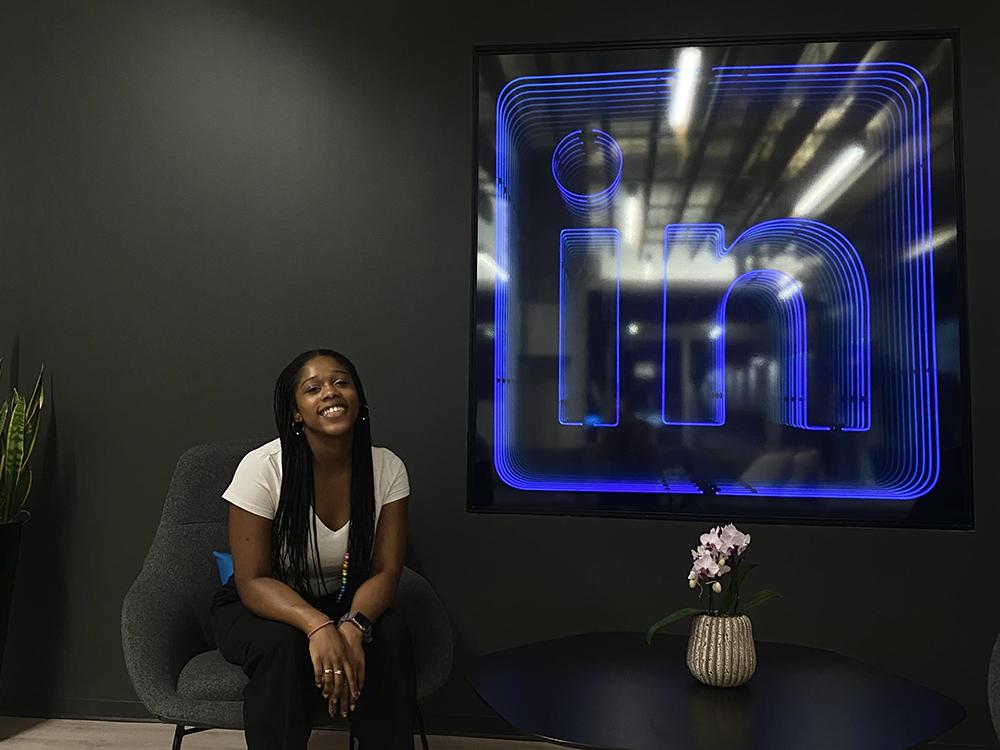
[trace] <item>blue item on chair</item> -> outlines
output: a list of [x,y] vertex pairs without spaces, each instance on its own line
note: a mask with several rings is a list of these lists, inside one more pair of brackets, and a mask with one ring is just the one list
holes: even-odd
[[229,579],[233,574],[233,561],[231,553],[217,551],[213,549],[212,553],[215,558],[222,585],[225,585]]

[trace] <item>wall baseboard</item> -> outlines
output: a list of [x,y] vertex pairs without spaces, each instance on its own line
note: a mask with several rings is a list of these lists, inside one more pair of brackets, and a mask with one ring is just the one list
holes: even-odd
[[0,715],[40,718],[75,719],[121,721],[157,721],[139,701],[93,699],[8,697],[0,702]]
[[[66,699],[10,697],[0,701],[0,715],[32,718],[158,722],[140,702],[123,700]],[[525,739],[525,736],[499,717],[484,715],[461,715],[424,713],[424,722],[428,734],[513,739]]]
[[[27,698],[5,698],[0,704],[0,715],[34,718],[142,722],[159,722],[146,709],[141,702],[124,700]],[[428,734],[439,735],[521,740],[532,738],[519,732],[507,722],[495,716],[483,715],[461,715],[424,713],[424,722]],[[944,744],[932,742],[918,746],[915,750],[992,750],[993,746]]]

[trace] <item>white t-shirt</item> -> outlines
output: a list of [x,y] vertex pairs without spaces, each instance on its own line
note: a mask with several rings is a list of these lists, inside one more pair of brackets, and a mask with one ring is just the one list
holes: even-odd
[[[271,520],[275,517],[279,501],[282,471],[281,439],[277,438],[248,453],[241,461],[228,488],[223,492],[222,497],[229,502],[254,514]],[[387,448],[372,446],[376,529],[382,507],[386,504],[407,497],[409,493],[408,475],[402,460]],[[329,529],[316,514],[316,524],[321,569],[328,593],[339,591],[343,558],[348,546],[350,520],[338,530]],[[310,528],[307,550],[308,583],[315,596],[322,593],[314,571],[315,559]]]

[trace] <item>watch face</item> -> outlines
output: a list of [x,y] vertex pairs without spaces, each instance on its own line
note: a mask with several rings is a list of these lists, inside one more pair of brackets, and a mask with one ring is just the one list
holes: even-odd
[[365,615],[360,612],[355,612],[352,618],[367,631],[371,628],[371,622]]

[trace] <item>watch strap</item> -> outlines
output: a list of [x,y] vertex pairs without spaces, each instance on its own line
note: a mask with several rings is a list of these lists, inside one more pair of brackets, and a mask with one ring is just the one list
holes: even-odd
[[360,630],[363,638],[363,642],[368,643],[372,641],[372,626],[368,618],[358,611],[352,611],[343,615],[337,622],[338,627],[345,622],[349,622]]

